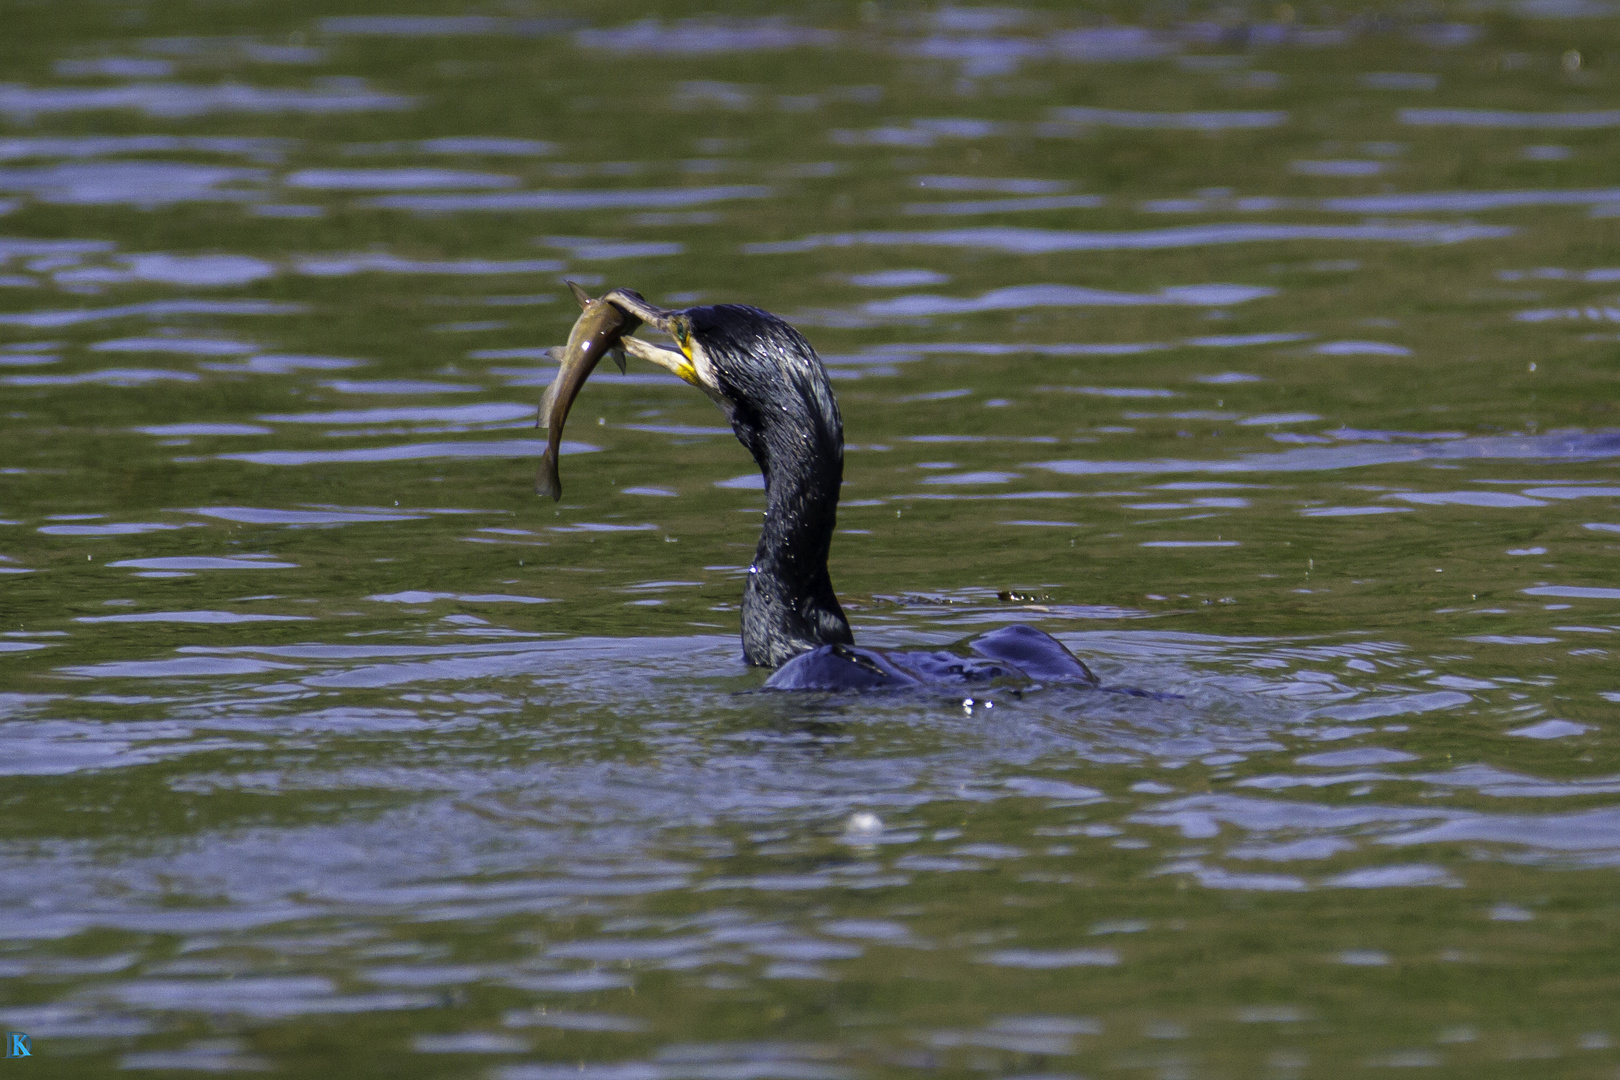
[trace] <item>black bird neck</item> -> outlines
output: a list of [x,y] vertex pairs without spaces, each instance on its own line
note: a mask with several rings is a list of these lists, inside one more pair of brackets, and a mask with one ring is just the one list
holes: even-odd
[[816,441],[803,431],[767,430],[766,454],[754,453],[766,481],[767,508],[759,544],[748,574],[742,605],[742,629],[745,658],[752,664],[776,668],[798,654],[828,643],[852,643],[853,637],[830,580],[827,563],[834,529],[842,472],[841,434],[832,457],[814,455]]
[[[827,565],[842,478],[843,438],[841,418],[823,365],[805,339],[783,321],[753,308],[729,307],[689,310],[723,393],[722,404],[740,441],[753,454],[765,480],[767,509],[758,548],[747,577],[742,604],[742,634],[745,659],[756,666],[777,667],[797,655],[825,644],[854,642],[851,631],[832,586]],[[713,313],[722,326],[706,326],[699,312]]]

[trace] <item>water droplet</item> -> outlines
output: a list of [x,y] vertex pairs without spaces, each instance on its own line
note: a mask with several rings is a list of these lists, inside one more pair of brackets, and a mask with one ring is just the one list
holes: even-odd
[[845,831],[846,835],[855,836],[872,836],[881,832],[883,828],[883,822],[879,816],[869,811],[858,811],[850,815],[846,822]]

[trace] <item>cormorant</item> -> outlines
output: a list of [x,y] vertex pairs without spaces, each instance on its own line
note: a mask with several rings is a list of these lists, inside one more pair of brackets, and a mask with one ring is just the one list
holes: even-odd
[[975,683],[1011,677],[1097,688],[1099,680],[1067,648],[1046,633],[1024,625],[1009,626],[972,641],[973,659],[942,652],[883,652],[857,647],[827,572],[843,470],[842,418],[824,365],[808,341],[780,317],[750,306],[727,304],[668,310],[653,306],[632,290],[616,289],[600,297],[673,338],[674,350],[628,336],[621,340],[626,352],[660,366],[704,391],[726,415],[739,441],[751,452],[764,477],[767,505],[761,537],[745,583],[741,612],[743,655],[749,664],[777,669],[765,685],[774,689],[849,689]]

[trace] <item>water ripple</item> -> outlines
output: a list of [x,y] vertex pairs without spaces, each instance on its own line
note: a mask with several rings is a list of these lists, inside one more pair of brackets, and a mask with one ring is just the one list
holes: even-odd
[[1231,223],[1161,229],[1097,232],[1003,228],[983,228],[917,232],[883,231],[813,235],[799,240],[746,243],[740,248],[746,254],[772,254],[804,252],[826,247],[885,246],[929,246],[973,248],[1017,254],[1041,254],[1074,251],[1153,250],[1241,243],[1303,240],[1376,241],[1427,245],[1509,237],[1515,232],[1508,226],[1403,224],[1369,224],[1345,226]]
[[390,195],[367,200],[367,205],[382,208],[428,212],[483,211],[573,211],[627,209],[676,208],[726,201],[769,198],[774,192],[771,188],[757,184],[707,187],[605,190],[560,190],[515,192],[507,194],[471,195]]
[[370,111],[399,111],[414,108],[415,98],[361,89],[325,90],[256,87],[232,82],[209,86],[173,83],[139,83],[120,86],[90,88],[68,87],[33,88],[17,84],[0,84],[0,112],[16,122],[28,122],[40,116],[55,113],[132,108],[154,118],[181,119],[223,112],[259,114],[289,113],[336,114]]

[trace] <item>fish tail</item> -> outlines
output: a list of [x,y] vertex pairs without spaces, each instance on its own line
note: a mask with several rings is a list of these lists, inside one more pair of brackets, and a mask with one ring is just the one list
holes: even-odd
[[560,500],[561,488],[556,459],[548,446],[542,457],[536,476],[535,492],[539,496],[550,496],[556,501]]

